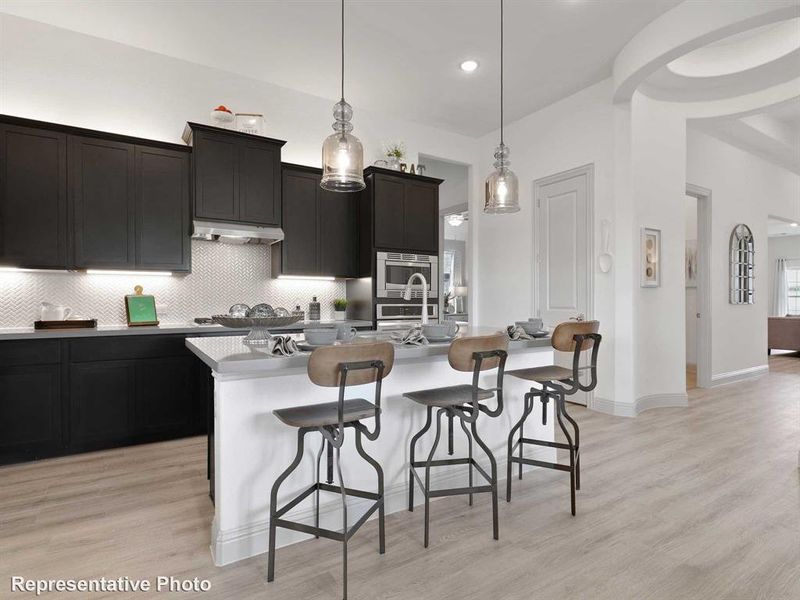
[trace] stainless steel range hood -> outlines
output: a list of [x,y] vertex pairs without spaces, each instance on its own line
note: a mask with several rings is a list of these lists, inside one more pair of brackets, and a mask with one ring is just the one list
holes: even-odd
[[282,229],[277,227],[266,227],[242,224],[222,223],[194,220],[193,225],[193,231],[192,238],[235,244],[272,244],[284,240],[284,233]]

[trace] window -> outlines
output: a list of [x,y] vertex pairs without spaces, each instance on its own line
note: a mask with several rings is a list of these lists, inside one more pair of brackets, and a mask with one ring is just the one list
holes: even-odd
[[454,285],[455,257],[455,253],[450,250],[444,250],[443,271],[443,284],[442,286],[444,294],[452,294]]
[[786,268],[787,288],[787,314],[792,315],[800,315],[800,268]]

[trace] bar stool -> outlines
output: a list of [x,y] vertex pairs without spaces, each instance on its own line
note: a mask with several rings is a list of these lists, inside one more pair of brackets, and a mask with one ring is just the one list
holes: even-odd
[[[512,463],[519,463],[519,479],[522,480],[522,465],[537,466],[570,472],[571,502],[571,514],[576,515],[576,489],[580,490],[580,462],[579,427],[575,420],[566,413],[565,398],[579,391],[591,392],[597,385],[597,359],[599,346],[602,338],[598,333],[599,321],[570,321],[559,324],[552,333],[551,344],[555,350],[573,353],[572,370],[554,365],[509,371],[508,375],[537,383],[541,388],[533,386],[529,393],[525,394],[523,415],[510,431],[508,439],[507,472],[507,502],[511,501]],[[550,399],[554,399],[556,418],[567,442],[561,443],[524,437],[524,423],[533,410],[537,397],[542,403],[542,423],[546,425],[547,413],[547,404]],[[525,444],[569,450],[569,465],[524,458],[523,449]],[[580,367],[581,353],[592,348],[590,366]],[[580,380],[580,373],[588,369],[591,375],[589,384],[584,385]],[[574,442],[564,423],[563,418],[570,422],[574,430]],[[516,430],[520,431],[518,440],[514,442]],[[518,456],[514,456],[514,450],[518,450]]]
[[[297,453],[292,463],[275,481],[271,491],[270,508],[268,570],[267,582],[274,581],[276,528],[280,527],[342,542],[343,548],[343,598],[347,598],[347,542],[377,509],[379,516],[379,553],[385,552],[384,513],[384,476],[379,463],[365,452],[362,443],[362,435],[373,442],[380,435],[381,395],[381,382],[392,370],[394,359],[394,347],[388,342],[377,343],[328,346],[317,349],[311,354],[308,365],[308,374],[311,381],[318,386],[339,388],[338,401],[274,410],[275,416],[287,425],[298,429]],[[300,464],[304,451],[305,435],[312,432],[319,432],[322,436],[322,445],[316,457],[316,482],[279,509],[277,504],[278,490],[284,481]],[[345,487],[340,464],[340,449],[344,441],[344,433],[347,426],[355,429],[355,449],[377,472],[377,493]],[[343,512],[343,526],[341,531],[319,528],[319,491],[340,493]],[[315,526],[284,519],[284,515],[315,492]],[[320,482],[320,460],[325,443],[334,449],[339,486]],[[348,527],[346,499],[349,495],[375,501],[355,523]],[[346,387],[375,383],[374,404],[365,399],[344,399]],[[361,421],[368,418],[376,419],[372,433]]]
[[[490,417],[500,416],[503,409],[503,376],[507,353],[508,339],[505,333],[486,336],[465,337],[456,340],[451,344],[448,355],[450,366],[457,371],[473,373],[472,383],[406,393],[404,396],[426,407],[427,419],[422,429],[412,437],[410,448],[409,499],[408,510],[413,512],[414,488],[415,482],[420,486],[425,498],[424,547],[429,546],[429,503],[431,498],[456,495],[469,495],[469,504],[472,505],[472,494],[477,493],[491,493],[493,506],[493,536],[495,540],[499,539],[497,495],[497,468],[494,456],[478,434],[476,424],[479,413],[483,412]],[[441,435],[441,417],[447,415],[449,423],[449,454],[453,455],[452,438],[452,421],[457,417],[469,443],[468,457],[433,460]],[[469,485],[465,487],[430,490],[430,467],[457,465],[469,464]],[[418,440],[431,428],[434,409],[438,409],[436,419],[436,431],[433,445],[425,461],[415,461],[415,447]],[[472,458],[472,437],[490,459],[490,475]],[[485,389],[479,387],[479,378],[482,371],[498,368],[496,387]],[[488,485],[473,486],[473,468],[487,481]],[[497,394],[496,409],[490,409],[480,402],[491,398]],[[424,483],[416,471],[420,466],[425,468]]]

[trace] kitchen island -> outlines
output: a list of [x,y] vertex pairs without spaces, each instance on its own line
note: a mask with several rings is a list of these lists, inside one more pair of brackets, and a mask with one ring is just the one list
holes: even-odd
[[[309,352],[287,357],[275,357],[242,343],[242,336],[186,338],[186,346],[210,368],[214,377],[213,458],[215,512],[211,535],[211,549],[215,564],[220,566],[266,552],[269,510],[269,492],[276,477],[291,463],[296,452],[297,430],[280,423],[271,411],[284,407],[336,401],[336,390],[312,385],[306,374]],[[410,438],[424,423],[426,409],[401,396],[407,391],[471,382],[471,374],[454,371],[447,362],[448,343],[438,343],[420,347],[396,346],[395,368],[383,382],[381,436],[374,442],[368,442],[364,449],[382,465],[385,477],[385,505],[387,513],[407,509],[408,453]],[[502,416],[493,419],[481,414],[477,428],[497,459],[499,478],[504,477],[507,434],[522,412],[523,396],[530,388],[523,380],[507,377],[504,384],[505,406]],[[549,338],[509,342],[507,370],[549,364],[553,359]],[[347,431],[341,459],[346,486],[370,490],[376,486],[374,471],[363,463],[354,448],[352,430]],[[315,460],[322,438],[313,433],[306,438],[306,457],[281,488],[282,499],[287,499],[314,482]],[[341,521],[341,498],[337,495],[323,495],[320,505],[321,523],[335,529]],[[467,469],[460,465],[432,471],[433,488],[449,486],[455,481],[466,480]],[[525,436],[553,440],[553,418],[544,426],[539,419],[531,419]],[[310,499],[291,511],[291,519],[313,523],[313,505]],[[278,529],[278,547],[308,538],[304,534]],[[348,387],[348,397],[372,398],[372,386]],[[454,450],[457,455],[466,455],[466,439],[456,425]],[[496,332],[499,328],[465,328],[459,335],[484,335]],[[347,512],[357,517],[363,502],[350,497]],[[418,442],[420,456],[429,451],[433,433]],[[359,333],[359,338],[388,339],[385,333]],[[552,449],[539,449],[536,457],[552,461]],[[481,384],[492,388],[495,371],[488,371]],[[476,449],[475,457],[487,468],[489,463]],[[437,453],[447,454],[446,435]],[[416,494],[417,501],[422,502],[421,494]],[[474,510],[485,509],[479,503]]]

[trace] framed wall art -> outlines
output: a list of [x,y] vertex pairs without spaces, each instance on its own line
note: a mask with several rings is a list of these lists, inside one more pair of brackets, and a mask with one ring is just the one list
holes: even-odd
[[661,249],[661,231],[657,229],[645,228],[641,228],[641,273],[640,275],[641,287],[660,287],[661,283],[661,263],[660,259]]

